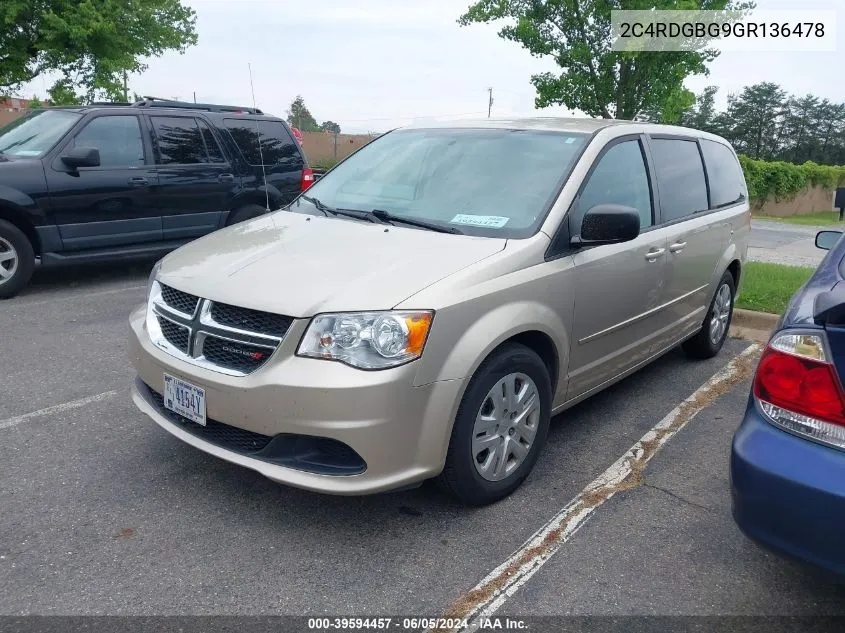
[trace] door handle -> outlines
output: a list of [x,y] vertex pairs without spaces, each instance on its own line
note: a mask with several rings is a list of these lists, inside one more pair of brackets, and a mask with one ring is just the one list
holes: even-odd
[[678,243],[671,244],[669,247],[669,251],[672,253],[677,253],[682,251],[687,244],[687,242],[676,242]]
[[149,179],[142,177],[134,177],[128,179],[128,184],[131,186],[137,186],[135,187],[145,186],[149,184]]
[[649,261],[649,262],[653,262],[664,254],[666,249],[662,248],[653,248],[645,254],[645,259]]
[[227,173],[223,173],[225,174],[220,174],[218,177],[218,181],[222,183],[233,183],[235,179],[233,174]]

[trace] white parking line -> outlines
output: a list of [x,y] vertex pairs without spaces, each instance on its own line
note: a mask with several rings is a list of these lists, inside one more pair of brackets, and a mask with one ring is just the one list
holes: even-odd
[[659,422],[604,472],[589,484],[557,514],[541,528],[521,547],[482,580],[474,588],[457,599],[445,613],[443,617],[470,620],[470,626],[465,631],[478,631],[480,619],[491,616],[531,578],[587,521],[600,506],[618,492],[642,485],[642,471],[649,460],[698,413],[718,397],[752,374],[761,345],[753,344],[730,362]]
[[26,307],[42,305],[62,300],[79,298],[86,299],[93,297],[120,293],[145,289],[146,285],[139,285],[127,286],[119,288],[90,292],[85,292],[77,294],[71,294],[54,297],[49,299],[37,300],[29,302],[23,301],[15,301],[11,303],[11,307]]
[[118,391],[112,390],[95,395],[64,403],[0,421],[0,429],[10,428],[34,418],[46,416],[67,411],[105,400],[117,395]]

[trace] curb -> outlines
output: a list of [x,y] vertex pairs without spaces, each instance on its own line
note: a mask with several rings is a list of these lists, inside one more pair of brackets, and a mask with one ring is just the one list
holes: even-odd
[[762,343],[767,343],[781,316],[779,315],[742,309],[735,309],[732,319],[731,328],[731,335],[735,337],[756,341]]

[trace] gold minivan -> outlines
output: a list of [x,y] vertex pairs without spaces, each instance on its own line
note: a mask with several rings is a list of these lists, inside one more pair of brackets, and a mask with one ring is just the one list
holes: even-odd
[[150,275],[147,301],[131,315],[131,357],[138,374],[132,393],[137,406],[170,434],[210,454],[254,470],[278,482],[331,494],[364,494],[410,487],[433,477],[464,503],[485,505],[509,494],[521,484],[539,457],[552,417],[622,378],[680,344],[692,358],[717,355],[727,334],[749,240],[750,214],[746,184],[735,152],[723,138],[690,129],[616,120],[522,119],[470,121],[397,129],[378,138],[335,167],[286,208],[210,234],[165,256]]

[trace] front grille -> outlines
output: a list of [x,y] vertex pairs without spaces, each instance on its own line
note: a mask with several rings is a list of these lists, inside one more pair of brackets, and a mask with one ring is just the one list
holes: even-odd
[[199,297],[175,289],[164,284],[160,284],[162,298],[167,305],[175,310],[189,315],[193,315],[199,301]]
[[210,315],[213,320],[222,325],[261,334],[278,337],[284,336],[292,320],[286,316],[215,302],[212,305]]
[[293,321],[292,317],[212,301],[176,289],[155,281],[151,295],[148,318],[156,318],[160,327],[150,332],[153,343],[166,352],[189,363],[232,376],[244,376],[260,368],[281,344]]
[[206,426],[198,424],[164,407],[163,396],[154,390],[150,389],[151,396],[159,411],[171,421],[184,430],[214,445],[240,453],[255,453],[265,448],[273,438],[268,436],[224,424],[208,418]]
[[210,336],[203,341],[202,354],[205,360],[221,367],[245,373],[250,373],[265,363],[274,350],[241,342],[235,342]]
[[189,331],[186,327],[177,324],[159,315],[157,317],[162,334],[167,341],[183,353],[187,354],[189,345]]

